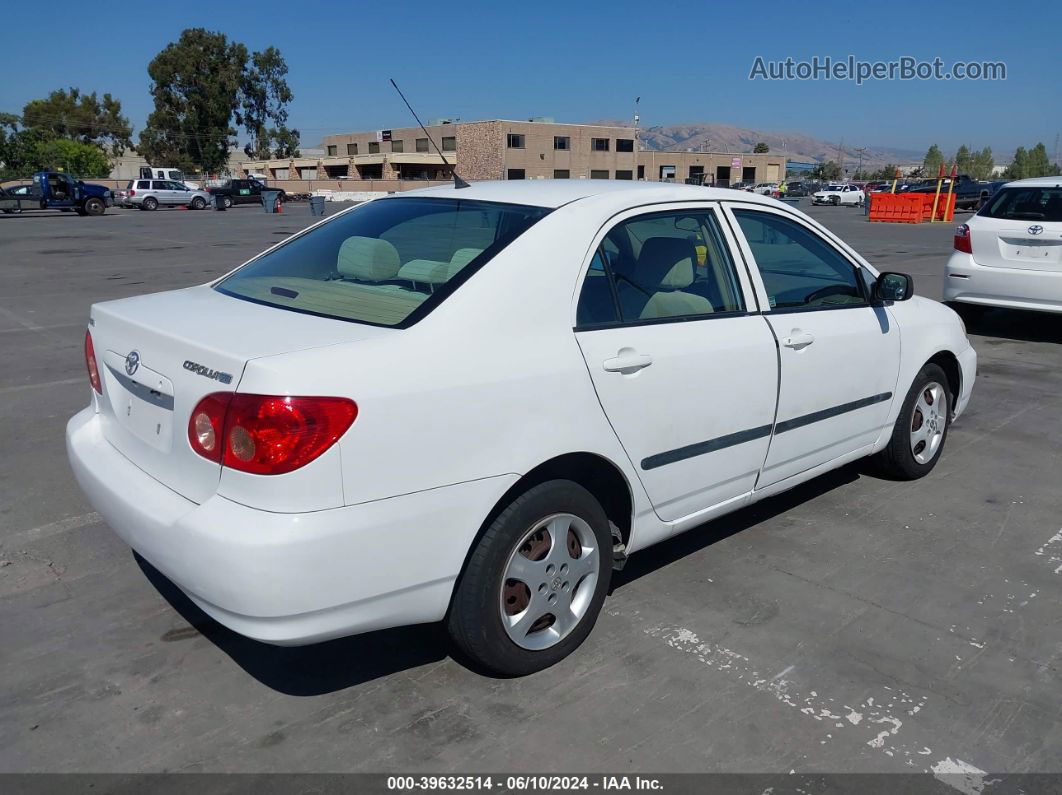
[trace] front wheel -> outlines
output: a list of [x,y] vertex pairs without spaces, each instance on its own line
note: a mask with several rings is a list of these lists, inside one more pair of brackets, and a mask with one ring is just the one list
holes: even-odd
[[607,517],[599,502],[585,488],[569,480],[555,480],[537,485],[518,497],[493,520],[473,550],[455,592],[448,618],[448,629],[454,642],[473,662],[497,674],[509,676],[527,675],[555,664],[576,649],[590,633],[605,598],[612,569],[612,540]]
[[927,364],[920,370],[906,396],[888,445],[876,455],[877,462],[886,476],[901,480],[914,480],[925,476],[934,468],[941,455],[950,426],[951,396],[947,376],[937,364]]
[[839,196],[833,196],[830,201],[833,206],[838,206],[841,204],[841,200]]
[[222,200],[223,205],[227,210],[233,206],[233,199],[229,196],[224,196]]
[[201,197],[194,197],[191,203],[191,209],[196,210],[201,210],[205,209],[206,205],[205,200]]

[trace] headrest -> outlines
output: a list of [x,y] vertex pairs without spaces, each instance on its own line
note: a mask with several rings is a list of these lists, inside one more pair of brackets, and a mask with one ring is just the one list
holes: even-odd
[[644,288],[651,290],[681,290],[691,285],[694,280],[694,264],[696,260],[696,250],[692,242],[682,238],[664,237],[653,237],[644,241],[639,254],[634,281]]
[[357,236],[352,236],[343,241],[339,250],[337,260],[337,270],[343,276],[350,277],[363,281],[379,282],[395,279],[400,266],[400,259],[397,249],[390,243],[382,239]]

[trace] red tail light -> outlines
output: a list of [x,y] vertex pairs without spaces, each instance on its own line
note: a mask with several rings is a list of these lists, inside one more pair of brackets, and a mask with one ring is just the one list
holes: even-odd
[[357,406],[353,401],[341,398],[272,396],[228,393],[214,393],[203,398],[192,412],[188,428],[189,443],[199,455],[239,471],[265,475],[283,474],[302,467],[320,456],[346,432],[357,416]]
[[136,193],[135,189],[130,189],[128,192],[128,196],[130,196],[131,197],[136,195]]
[[90,332],[86,331],[84,346],[84,352],[90,383],[93,389],[97,394],[102,395],[102,387],[98,367],[95,356],[93,344]]
[[972,254],[972,244],[970,230],[968,224],[962,224],[956,228],[953,241],[954,249],[961,252]]

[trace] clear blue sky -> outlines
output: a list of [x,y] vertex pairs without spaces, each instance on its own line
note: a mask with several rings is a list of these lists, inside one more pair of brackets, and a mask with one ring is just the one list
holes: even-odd
[[[322,134],[405,125],[411,121],[386,80],[394,76],[423,118],[446,116],[467,119],[549,116],[567,122],[630,118],[634,96],[640,95],[643,126],[710,121],[845,140],[847,146],[890,146],[922,150],[935,141],[948,152],[962,143],[992,146],[1000,156],[1042,140],[1051,154],[1062,120],[1058,33],[1062,28],[1062,4],[1055,2],[843,2],[651,3],[620,0],[485,2],[247,2],[158,2],[140,6],[55,1],[5,4],[5,61],[20,66],[0,79],[0,110],[19,112],[26,101],[70,85],[117,95],[138,132],[151,109],[146,63],[187,26],[219,30],[255,49],[275,44],[287,59],[294,95],[290,120],[302,133],[304,146],[317,144]],[[941,57],[948,65],[957,60],[1002,60],[1009,68],[1007,81],[809,82],[748,81],[753,58],[809,60],[814,55],[844,58],[850,53],[863,60]]]

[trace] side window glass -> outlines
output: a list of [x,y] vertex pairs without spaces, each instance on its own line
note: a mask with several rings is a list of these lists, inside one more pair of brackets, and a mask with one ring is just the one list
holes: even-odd
[[772,214],[749,210],[737,209],[734,214],[749,245],[764,283],[770,306],[777,309],[790,308],[814,308],[843,305],[860,305],[866,302],[858,278],[857,269],[835,249],[818,235],[794,221]]
[[577,311],[577,326],[584,327],[616,323],[619,319],[612,282],[606,267],[602,249],[599,248],[592,260],[581,290]]
[[721,235],[714,213],[703,211],[674,211],[637,217],[619,224],[608,233],[604,246],[615,283],[622,321],[626,322],[674,317],[706,316],[718,313],[741,312],[745,307],[736,276],[733,261]]

